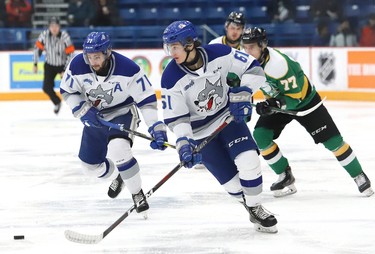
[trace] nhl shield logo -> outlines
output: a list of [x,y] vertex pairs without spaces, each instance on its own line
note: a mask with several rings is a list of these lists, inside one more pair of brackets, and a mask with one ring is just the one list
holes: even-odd
[[333,54],[334,53],[324,53],[319,55],[319,77],[322,84],[328,85],[328,84],[333,82],[335,78],[335,58]]

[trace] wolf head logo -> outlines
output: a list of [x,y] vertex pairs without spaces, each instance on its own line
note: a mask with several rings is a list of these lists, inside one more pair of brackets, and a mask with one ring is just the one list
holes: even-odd
[[95,107],[104,108],[103,104],[109,105],[113,100],[112,91],[112,89],[104,90],[100,84],[96,89],[91,89],[87,94],[89,100],[94,102],[94,105]]
[[198,106],[198,111],[208,111],[206,112],[212,111],[216,109],[222,104],[223,92],[223,87],[221,83],[221,79],[220,78],[213,84],[211,83],[207,80],[206,79],[205,88],[201,91],[200,91],[197,97],[197,100],[194,101],[194,104]]

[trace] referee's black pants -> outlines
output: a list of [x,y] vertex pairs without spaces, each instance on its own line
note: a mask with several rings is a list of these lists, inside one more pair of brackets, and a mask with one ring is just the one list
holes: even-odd
[[55,105],[57,105],[61,103],[61,99],[59,98],[54,90],[54,85],[55,85],[54,81],[57,74],[59,74],[64,71],[64,66],[53,66],[45,62],[44,67],[44,75],[43,86],[43,90],[49,97],[54,104]]

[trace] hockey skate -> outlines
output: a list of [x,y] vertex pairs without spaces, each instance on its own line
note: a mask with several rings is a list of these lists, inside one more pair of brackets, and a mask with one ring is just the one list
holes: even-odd
[[122,190],[123,189],[125,185],[122,179],[120,173],[112,182],[110,186],[109,187],[108,192],[108,196],[111,198],[116,198]]
[[369,179],[365,173],[363,172],[358,175],[359,176],[354,177],[354,180],[357,185],[360,192],[364,194],[368,197],[372,196],[374,193],[374,192],[371,187],[371,183]]
[[136,194],[132,194],[132,197],[135,205],[135,209],[137,213],[142,213],[144,218],[147,219],[147,212],[146,212],[149,208],[148,201],[147,203],[146,197],[144,194],[142,189]]
[[257,231],[265,233],[277,233],[278,231],[276,225],[277,223],[277,219],[271,213],[264,209],[263,205],[259,205],[252,207],[248,207],[248,206],[244,204],[245,208],[246,208],[250,215],[250,221],[255,224],[254,225],[256,230]]
[[278,179],[275,183],[274,182],[270,188],[270,190],[274,192],[274,197],[282,197],[293,194],[297,192],[297,190],[294,185],[295,179],[291,171],[291,169],[289,165],[284,172],[280,174]]
[[54,113],[57,114],[58,114],[61,108],[61,102],[57,103],[59,104],[54,105]]

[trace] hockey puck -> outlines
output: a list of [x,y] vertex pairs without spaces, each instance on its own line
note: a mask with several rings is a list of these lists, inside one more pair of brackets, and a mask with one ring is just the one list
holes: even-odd
[[25,239],[25,236],[23,235],[14,235],[14,240],[21,240]]

